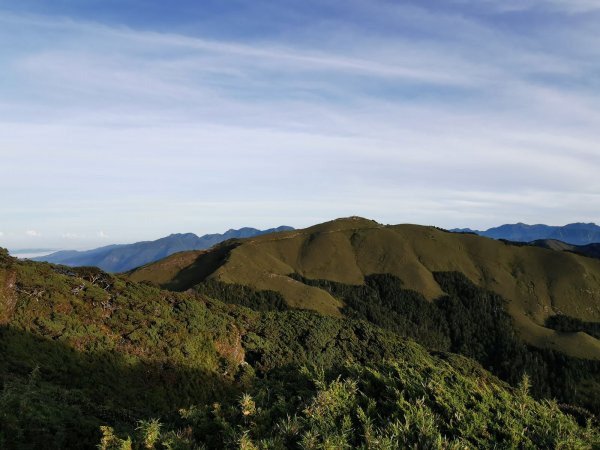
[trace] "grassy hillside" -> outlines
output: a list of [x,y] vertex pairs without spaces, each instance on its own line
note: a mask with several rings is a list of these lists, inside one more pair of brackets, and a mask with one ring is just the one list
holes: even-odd
[[562,409],[554,403],[536,402],[527,395],[527,380],[520,390],[514,390],[467,359],[447,354],[432,354],[421,347],[363,321],[338,319],[298,310],[256,312],[240,306],[225,304],[197,294],[168,292],[146,284],[133,283],[92,268],[73,269],[44,263],[20,262],[4,255],[0,255],[0,380],[0,447],[9,449],[118,448],[359,448],[393,448],[416,445],[420,447],[499,446],[590,448],[600,442],[591,417],[583,411]]
[[[137,270],[129,275],[135,279],[151,279],[160,272],[165,287],[177,290],[191,290],[260,310],[288,308],[312,309],[326,315],[362,319],[396,334],[414,339],[428,348],[456,352],[475,359],[502,379],[516,385],[524,372],[534,379],[533,393],[539,398],[555,398],[600,412],[600,341],[597,332],[600,261],[564,252],[502,242],[476,236],[451,234],[435,228],[410,225],[384,226],[364,219],[354,218],[335,221],[291,233],[233,242],[192,258],[192,264],[177,270],[172,258]],[[255,289],[261,294],[246,295],[242,289]],[[177,256],[180,262],[189,255],[183,253]]]
[[528,343],[541,348],[553,349],[575,357],[600,359],[600,341],[586,333],[561,333],[545,326],[546,320],[553,315],[560,314],[590,322],[600,322],[600,261],[566,252],[558,252],[530,246],[520,246],[468,234],[449,233],[435,228],[412,225],[383,226],[367,219],[351,218],[337,220],[305,229],[237,241],[233,241],[202,254],[179,254],[133,271],[129,278],[136,281],[150,280],[170,289],[183,291],[207,279],[249,286],[258,290],[271,290],[281,294],[289,306],[313,310],[333,316],[340,316],[344,304],[324,289],[307,285],[288,276],[293,273],[309,279],[323,279],[350,285],[364,285],[365,276],[386,273],[400,277],[406,288],[421,293],[428,301],[441,297],[445,293],[433,276],[435,272],[461,272],[475,285],[494,292],[508,300],[507,308],[521,337]]

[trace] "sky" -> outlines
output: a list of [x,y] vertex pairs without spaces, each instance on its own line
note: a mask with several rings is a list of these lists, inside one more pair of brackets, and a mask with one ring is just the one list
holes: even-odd
[[508,222],[561,224],[600,220],[600,0],[425,0],[403,1],[357,0],[215,0],[166,2],[161,0],[0,0],[0,246],[11,248],[86,248],[158,238],[176,232],[210,233],[245,226],[267,228],[284,224],[299,228],[339,217],[359,215],[385,223],[409,223],[482,229]]

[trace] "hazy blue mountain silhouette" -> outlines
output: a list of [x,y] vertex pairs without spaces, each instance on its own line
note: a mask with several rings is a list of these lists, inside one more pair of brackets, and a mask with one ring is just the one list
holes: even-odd
[[43,261],[71,266],[96,266],[108,272],[124,272],[148,263],[156,261],[177,252],[184,251],[208,249],[214,245],[229,239],[238,238],[245,238],[274,232],[294,230],[288,226],[280,226],[280,227],[263,230],[246,227],[235,230],[231,229],[222,234],[207,234],[200,237],[192,233],[172,234],[154,241],[144,241],[131,244],[111,245],[85,251],[77,251],[73,250],[61,251],[32,259],[38,261]]
[[600,243],[600,226],[593,223],[574,223],[563,226],[551,226],[542,224],[530,225],[522,223],[515,224],[507,224],[492,228],[484,231],[465,228],[450,230],[456,232],[471,232],[479,235],[496,239],[504,239],[517,242],[530,242],[538,240],[545,240],[549,239],[556,240],[575,245],[585,245],[593,243]]

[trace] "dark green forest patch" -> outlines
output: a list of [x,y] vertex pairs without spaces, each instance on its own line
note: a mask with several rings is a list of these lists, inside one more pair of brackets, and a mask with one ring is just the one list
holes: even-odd
[[575,332],[584,332],[600,340],[600,323],[594,322],[586,322],[579,319],[563,315],[555,315],[549,317],[545,322],[546,327],[562,332],[566,332],[570,333]]

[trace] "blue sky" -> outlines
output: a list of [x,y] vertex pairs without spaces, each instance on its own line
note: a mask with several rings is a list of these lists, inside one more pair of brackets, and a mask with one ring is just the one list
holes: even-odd
[[361,215],[386,223],[413,223],[482,228],[508,222],[563,224],[576,221],[600,221],[600,2],[594,0],[310,1],[184,1],[0,0],[0,191],[0,245],[10,247],[87,248],[110,243],[154,239],[173,232],[216,232],[243,226],[268,227],[284,224],[300,227],[341,216]]

